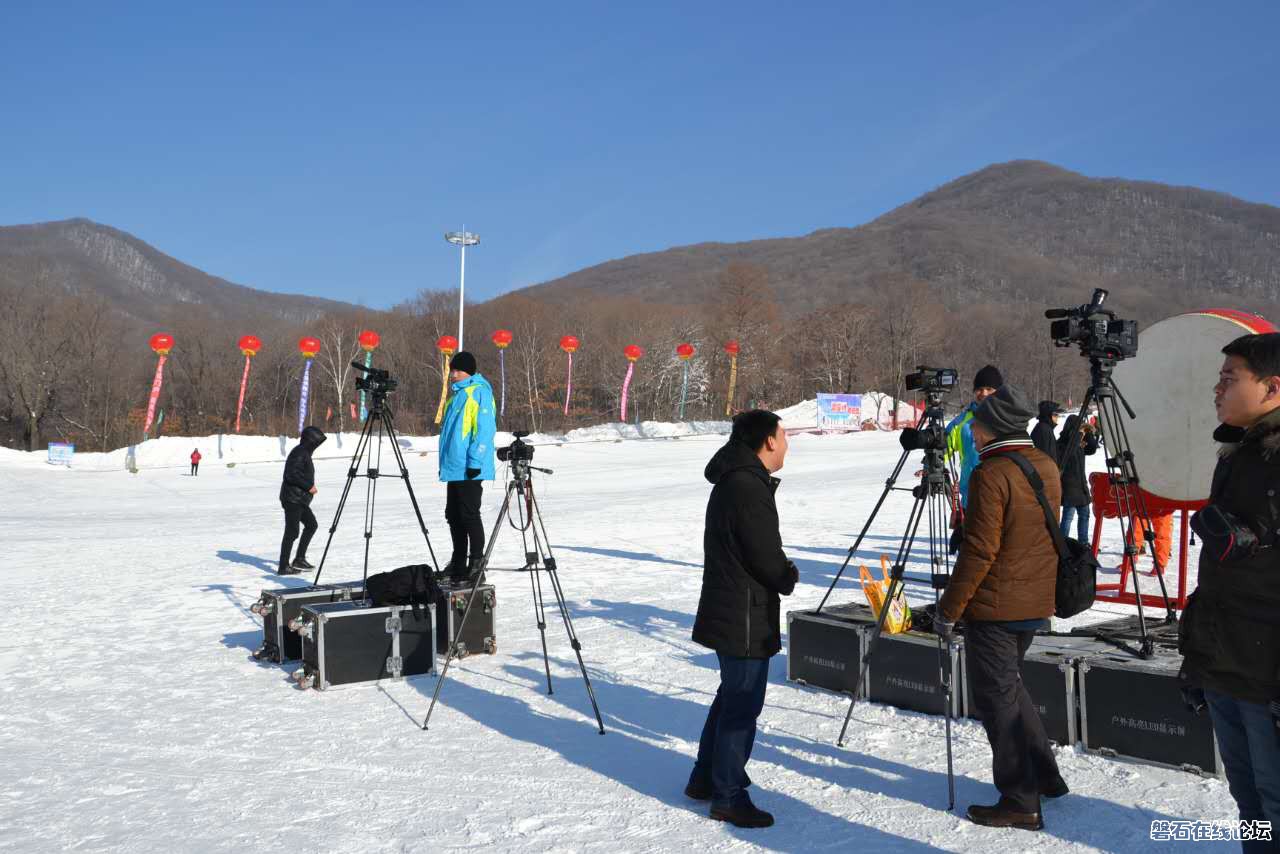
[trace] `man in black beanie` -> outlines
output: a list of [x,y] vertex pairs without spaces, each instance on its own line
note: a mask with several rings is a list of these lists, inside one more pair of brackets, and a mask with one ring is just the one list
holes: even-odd
[[487,380],[479,374],[475,355],[461,350],[450,361],[451,394],[443,417],[439,439],[439,477],[446,485],[446,519],[449,525],[453,549],[451,559],[443,572],[453,581],[461,582],[479,574],[484,554],[484,528],[480,513],[483,481],[495,478],[494,445],[496,418],[492,390]]
[[1055,518],[1062,498],[1057,463],[1034,447],[1025,429],[1034,412],[1023,393],[1008,383],[984,401],[974,414],[972,430],[981,459],[971,478],[969,500],[959,558],[939,604],[935,631],[948,638],[956,622],[964,619],[968,674],[977,713],[983,725],[993,752],[993,779],[1001,797],[994,806],[971,805],[966,812],[970,820],[981,825],[1036,830],[1044,828],[1039,799],[1067,794],[1039,714],[1022,681],[1019,669],[1036,631],[1048,627],[1048,617],[1054,613],[1058,557],[1041,504],[1018,459],[1030,464],[1043,482],[1043,490]]

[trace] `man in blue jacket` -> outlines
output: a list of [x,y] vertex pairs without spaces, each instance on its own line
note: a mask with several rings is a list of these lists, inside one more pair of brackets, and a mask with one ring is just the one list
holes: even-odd
[[444,572],[450,580],[460,582],[479,574],[484,555],[485,533],[481,515],[482,481],[495,479],[494,442],[496,427],[494,399],[489,381],[477,373],[477,363],[473,354],[461,350],[450,361],[451,394],[444,414],[439,441],[439,477],[446,485],[446,516],[452,540],[452,557]]

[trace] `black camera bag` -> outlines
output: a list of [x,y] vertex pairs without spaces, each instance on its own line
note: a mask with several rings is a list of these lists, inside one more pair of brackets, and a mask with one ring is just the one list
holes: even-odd
[[1060,618],[1069,618],[1091,608],[1096,596],[1096,576],[1099,563],[1090,548],[1076,539],[1064,537],[1045,496],[1043,481],[1032,465],[1019,453],[1011,453],[1006,456],[1015,462],[1029,481],[1043,510],[1047,526],[1059,557],[1055,597],[1055,615]]

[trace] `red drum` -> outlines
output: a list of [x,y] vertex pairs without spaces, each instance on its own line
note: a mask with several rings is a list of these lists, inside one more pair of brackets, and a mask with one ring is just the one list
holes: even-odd
[[1112,376],[1138,418],[1125,424],[1135,456],[1142,489],[1163,505],[1196,505],[1208,499],[1217,447],[1211,436],[1218,425],[1212,393],[1223,361],[1222,348],[1240,335],[1278,331],[1271,323],[1259,316],[1226,309],[1211,309],[1169,317],[1140,332],[1138,356],[1117,365]]

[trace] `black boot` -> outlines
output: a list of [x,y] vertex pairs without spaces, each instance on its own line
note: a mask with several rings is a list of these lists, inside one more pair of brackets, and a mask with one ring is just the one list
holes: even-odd
[[293,568],[285,563],[278,565],[277,574],[283,576],[299,574],[300,570]]
[[1061,776],[1059,776],[1046,785],[1043,785],[1040,790],[1040,796],[1047,798],[1058,798],[1064,796],[1070,792],[1069,786]]
[[720,821],[726,821],[738,827],[745,828],[760,828],[771,827],[774,823],[774,819],[771,814],[756,807],[744,793],[740,800],[728,806],[718,806],[713,803],[709,814],[712,819]]
[[1025,812],[1017,807],[1009,805],[1003,800],[992,806],[971,805],[965,814],[973,822],[983,826],[1004,828],[1009,827],[1026,830],[1038,831],[1045,827],[1040,811]]
[[298,570],[311,570],[316,568],[306,560],[305,557],[299,556],[294,559],[291,564],[291,567]]
[[469,583],[473,584],[477,582],[484,569],[484,558],[480,556],[470,558],[468,565],[468,574],[467,579]]

